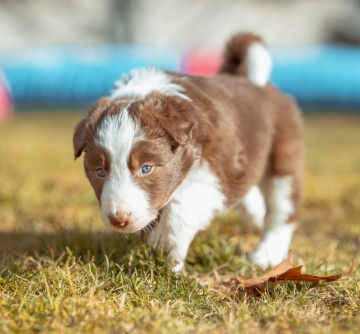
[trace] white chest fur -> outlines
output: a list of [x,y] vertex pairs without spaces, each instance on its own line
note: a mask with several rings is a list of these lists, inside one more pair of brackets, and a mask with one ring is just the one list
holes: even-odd
[[149,242],[154,243],[162,242],[169,251],[170,249],[169,259],[175,267],[174,268],[175,272],[181,270],[184,264],[189,245],[198,231],[206,228],[215,214],[224,210],[225,197],[220,186],[219,181],[216,177],[209,169],[207,165],[197,165],[192,169],[179,187],[174,193],[169,202],[163,209],[159,224],[151,233],[149,238]]

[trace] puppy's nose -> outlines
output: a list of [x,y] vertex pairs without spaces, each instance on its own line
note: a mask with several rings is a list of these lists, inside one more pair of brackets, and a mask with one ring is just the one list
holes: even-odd
[[109,215],[108,217],[112,225],[116,227],[124,227],[130,224],[130,219],[131,213],[125,212],[116,212],[116,214],[114,215]]

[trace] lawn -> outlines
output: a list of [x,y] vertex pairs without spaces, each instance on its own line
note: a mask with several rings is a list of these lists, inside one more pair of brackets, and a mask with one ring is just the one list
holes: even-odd
[[81,159],[74,162],[72,148],[72,131],[82,113],[27,113],[16,115],[13,121],[0,127],[0,333],[30,333],[39,332],[70,333],[223,333],[360,333],[359,305],[360,301],[360,168],[360,115],[317,113],[305,115],[306,154],[305,195],[301,217],[292,244],[295,265],[303,265],[308,273],[320,275],[332,275],[350,267],[351,257],[356,261],[352,280],[316,285],[287,283],[258,299],[238,299],[232,291],[223,296],[213,289],[215,282],[234,274],[246,277],[263,272],[263,268],[258,267],[246,261],[246,253],[253,250],[259,239],[258,231],[241,223],[235,211],[214,219],[209,230],[200,233],[192,244],[188,255],[185,275],[176,277],[167,268],[162,250],[145,248],[143,241],[136,237],[127,239],[105,230],[100,219],[98,203],[84,174]]

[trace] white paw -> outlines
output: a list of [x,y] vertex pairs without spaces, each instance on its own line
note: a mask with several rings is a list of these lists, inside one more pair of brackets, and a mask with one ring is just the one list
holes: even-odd
[[268,245],[260,244],[256,250],[250,257],[250,261],[258,265],[265,267],[275,267],[286,259],[288,254],[288,248],[286,247],[281,247],[271,248],[265,247]]
[[287,258],[291,240],[292,235],[295,228],[297,224],[286,224],[272,229],[267,231],[263,236],[262,240],[255,251],[250,257],[251,261],[257,264],[265,267],[269,266],[273,267],[276,266],[282,262]]
[[177,261],[176,266],[175,264],[172,268],[172,271],[178,274],[180,274],[182,270],[184,267],[185,261]]

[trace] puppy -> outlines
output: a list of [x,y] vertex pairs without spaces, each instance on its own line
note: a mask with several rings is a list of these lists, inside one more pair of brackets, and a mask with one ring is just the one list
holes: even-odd
[[286,258],[294,229],[301,197],[303,148],[302,129],[299,111],[292,100],[267,83],[271,69],[271,58],[261,39],[253,34],[238,34],[231,39],[226,48],[222,67],[218,75],[207,78],[193,75],[175,74],[155,68],[143,68],[135,70],[115,83],[115,87],[109,96],[102,99],[88,111],[88,115],[76,127],[73,139],[75,160],[85,151],[84,164],[85,171],[99,201],[102,220],[107,227],[125,234],[149,229],[148,242],[153,243],[163,243],[170,252],[168,259],[176,272],[183,268],[189,245],[198,231],[206,228],[215,214],[241,205],[246,220],[262,228],[261,241],[251,257],[252,262],[265,266],[275,266]]

